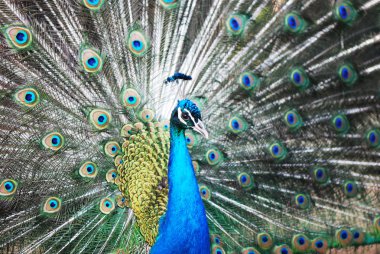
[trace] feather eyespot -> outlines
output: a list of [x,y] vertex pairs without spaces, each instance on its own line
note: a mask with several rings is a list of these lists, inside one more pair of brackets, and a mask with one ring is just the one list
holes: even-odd
[[352,233],[349,229],[345,228],[344,228],[337,230],[335,235],[337,240],[338,241],[340,245],[345,246],[349,245],[351,243],[352,239],[353,238]]
[[117,168],[118,166],[123,164],[123,160],[121,155],[117,155],[114,160],[114,164]]
[[241,75],[240,73],[239,82],[240,87],[248,91],[252,91],[257,90],[261,83],[261,79],[258,76],[251,72],[243,72]]
[[235,36],[240,35],[244,32],[247,20],[245,16],[243,15],[235,14],[233,14],[229,16],[226,21],[226,26],[228,33]]
[[358,14],[356,9],[355,9],[353,5],[350,1],[342,0],[344,1],[340,1],[340,3],[336,4],[334,8],[334,15],[337,20],[341,22],[349,25],[353,23],[356,19]]
[[108,128],[110,123],[112,119],[111,115],[108,111],[101,109],[95,109],[91,111],[89,115],[89,121],[93,126],[95,129],[99,130],[103,130]]
[[96,11],[100,9],[103,5],[105,1],[106,0],[83,0],[83,2],[84,6],[91,10]]
[[308,88],[310,84],[310,81],[308,76],[304,69],[300,67],[294,67],[296,68],[292,68],[289,73],[289,77],[292,84],[297,88],[302,91]]
[[130,31],[127,41],[128,48],[134,56],[140,57],[144,56],[147,52],[150,46],[150,42],[149,40],[143,31],[139,30]]
[[142,110],[141,110],[139,114],[139,119],[140,117],[141,121],[146,123],[151,122],[153,121],[155,116],[155,112],[153,110],[149,109],[144,109]]
[[346,196],[349,197],[353,197],[357,196],[357,195],[359,191],[357,184],[353,181],[346,181],[343,185],[343,190]]
[[162,125],[161,125],[163,130],[166,131],[168,131],[170,127],[170,121],[168,120],[164,120],[163,122],[162,120]]
[[306,209],[310,207],[310,199],[308,195],[304,194],[297,194],[294,199],[296,207],[300,209]]
[[366,133],[365,138],[366,141],[369,147],[374,148],[379,148],[380,146],[380,130],[376,128],[373,128]]
[[298,110],[293,109],[286,112],[284,118],[285,122],[289,128],[289,129],[294,130],[296,130],[300,128],[303,124],[302,118],[297,111]]
[[274,248],[274,254],[293,254],[293,252],[288,245],[284,244],[283,245],[277,246]]
[[206,153],[206,158],[207,162],[211,165],[216,165],[220,163],[223,159],[223,155],[222,154],[219,150],[215,149],[209,149]]
[[138,92],[135,89],[129,88],[122,90],[122,94],[121,98],[123,106],[129,109],[133,109],[139,106],[141,102],[141,97]]
[[357,229],[352,229],[351,231],[354,245],[355,244],[359,244],[359,245],[363,243],[365,239],[365,233],[362,231]]
[[301,234],[296,234],[298,235],[293,236],[292,240],[292,244],[293,248],[294,249],[300,252],[304,252],[308,250],[310,246],[310,241],[305,235]]
[[64,137],[58,132],[52,132],[43,137],[42,140],[42,144],[44,148],[49,149],[53,151],[57,151],[61,149],[63,147],[64,143]]
[[108,156],[113,158],[114,157],[119,153],[120,149],[120,145],[115,141],[108,141],[104,146],[104,153]]
[[267,233],[259,233],[257,236],[257,243],[261,249],[267,250],[271,248],[273,244],[273,241],[271,236]]
[[91,73],[97,73],[101,71],[103,66],[103,60],[99,53],[94,49],[90,48],[84,48],[86,49],[82,49],[80,55],[80,59],[82,66],[86,72]]
[[252,178],[248,173],[242,172],[237,177],[238,182],[241,187],[246,190],[249,190],[253,188],[254,186],[254,182]]
[[106,175],[106,178],[107,182],[111,183],[115,183],[115,180],[117,177],[118,176],[117,171],[116,169],[111,169],[110,171],[109,169]]
[[322,167],[316,166],[318,167],[314,167],[311,172],[311,177],[312,175],[313,180],[320,184],[324,184],[329,180],[328,171],[328,170]]
[[80,177],[81,176],[85,178],[94,178],[96,177],[98,172],[97,165],[95,163],[88,161],[84,163],[83,163],[79,170]]
[[179,3],[180,0],[159,0],[160,5],[164,8],[170,10],[168,9],[173,9],[177,7],[178,7]]
[[212,248],[212,252],[210,253],[215,254],[226,254],[226,253],[223,248],[219,245],[214,245]]
[[254,248],[252,247],[246,247],[245,249],[244,247],[241,251],[241,254],[260,254],[260,252]]
[[202,199],[207,200],[209,200],[211,197],[211,193],[209,189],[204,185],[200,185],[199,187],[199,191]]
[[337,114],[339,115],[335,115],[332,119],[332,124],[334,128],[338,133],[343,134],[347,133],[348,132],[350,127],[349,122],[347,118],[344,114]]
[[194,133],[190,131],[186,131],[185,136],[186,144],[188,148],[193,148],[193,147],[198,145],[198,141],[199,142],[197,137]]
[[20,26],[9,26],[4,29],[4,33],[9,45],[15,49],[22,50],[22,49],[26,49],[30,47],[32,43],[32,36],[31,32],[28,28]]
[[133,133],[133,129],[134,129],[133,125],[129,124],[126,124],[122,127],[121,132],[121,136],[127,138],[129,138]]
[[211,238],[211,243],[212,245],[216,245],[223,246],[224,244],[224,243],[219,235],[215,234],[213,234],[209,237]]
[[350,64],[344,64],[340,66],[338,70],[338,76],[341,81],[346,85],[350,87],[354,85],[358,79],[358,74],[354,67]]
[[99,207],[101,212],[104,214],[108,214],[112,212],[115,208],[115,206],[114,201],[110,198],[103,198],[100,202],[100,207]]
[[14,195],[17,189],[17,185],[18,186],[16,181],[12,179],[5,179],[1,182],[0,187],[0,198],[3,197],[8,197]]
[[311,248],[319,254],[325,254],[328,248],[328,244],[326,240],[322,238],[317,238],[312,241]]
[[43,212],[47,214],[53,214],[59,212],[61,208],[61,204],[62,202],[60,198],[56,197],[49,197],[44,203],[43,208]]
[[36,89],[30,87],[28,88],[21,89],[16,92],[14,96],[15,102],[22,106],[30,108],[34,107],[39,103],[40,99],[39,93],[38,93]]
[[229,119],[227,129],[231,132],[237,134],[241,133],[247,130],[248,126],[247,122],[242,118],[238,116],[233,116],[233,117]]
[[287,150],[286,148],[281,142],[277,141],[273,143],[268,146],[269,153],[272,157],[273,158],[280,161],[285,159],[287,156]]
[[285,30],[290,32],[293,33],[300,33],[304,31],[306,27],[306,21],[298,14],[294,12],[291,12],[285,16],[284,21]]

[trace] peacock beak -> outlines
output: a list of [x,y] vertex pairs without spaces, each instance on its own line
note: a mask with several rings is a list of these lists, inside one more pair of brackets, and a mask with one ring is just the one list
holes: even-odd
[[197,123],[194,122],[194,127],[192,127],[194,131],[198,132],[199,133],[205,137],[207,140],[208,138],[208,133],[202,121],[200,120],[199,119]]

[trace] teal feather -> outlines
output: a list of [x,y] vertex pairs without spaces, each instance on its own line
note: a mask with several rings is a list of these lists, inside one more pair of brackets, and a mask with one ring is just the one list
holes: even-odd
[[[380,0],[287,1],[283,0],[198,1],[78,0],[59,1],[55,0],[26,1],[0,0],[0,253],[282,253],[326,253],[331,249],[357,248],[358,253],[375,253],[380,241],[380,187],[379,183],[380,113]],[[145,198],[129,199],[125,169],[131,161],[139,165],[148,160],[157,163],[130,177],[137,180],[154,205],[148,208],[161,218],[157,233],[149,241],[137,216],[136,206]],[[172,152],[164,145],[170,130],[174,133],[173,118],[184,99],[189,99],[198,121],[202,110],[202,120],[210,136],[207,140],[190,127],[171,140]],[[191,76],[193,80],[164,83],[175,72]],[[140,145],[126,154],[128,143],[136,139]],[[151,196],[146,193],[148,189],[159,194]]]

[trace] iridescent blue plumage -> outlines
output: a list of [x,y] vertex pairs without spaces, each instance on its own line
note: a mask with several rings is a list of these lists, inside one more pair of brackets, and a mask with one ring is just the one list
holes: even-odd
[[187,109],[197,122],[201,119],[200,111],[194,103],[188,100],[184,100],[179,102],[177,106],[173,111],[170,123],[170,151],[168,169],[169,195],[166,214],[160,219],[159,233],[155,244],[151,250],[151,254],[155,254],[170,253],[174,254],[178,253],[199,254],[208,254],[210,251],[210,241],[205,209],[199,193],[198,186],[193,167],[191,158],[187,148],[185,136],[185,130],[191,127],[191,118],[186,121],[187,125],[180,121],[179,108],[183,111]]

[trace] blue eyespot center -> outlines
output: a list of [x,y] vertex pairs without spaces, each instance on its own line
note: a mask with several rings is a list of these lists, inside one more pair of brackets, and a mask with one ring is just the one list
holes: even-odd
[[190,138],[186,138],[186,142],[189,144],[191,142]]
[[202,192],[202,195],[206,195],[207,193],[208,192],[204,189],[200,192]]
[[346,19],[348,16],[348,14],[347,7],[343,5],[339,7],[339,14],[342,19]]
[[98,123],[102,125],[103,125],[107,122],[108,118],[105,114],[101,114],[98,118]]
[[218,254],[223,254],[221,250],[218,249],[216,252]]
[[211,152],[213,153],[210,153],[209,158],[212,160],[214,160],[216,157],[215,153]]
[[376,133],[372,131],[369,135],[369,140],[373,145],[375,143],[377,139],[376,134]]
[[346,186],[346,188],[347,192],[351,193],[353,191],[353,187],[354,188],[352,183],[348,183]]
[[58,146],[60,143],[60,137],[56,135],[54,135],[51,140],[52,145],[54,146]]
[[116,146],[113,146],[111,149],[113,153],[115,153],[117,149]]
[[97,67],[98,63],[98,60],[94,57],[92,57],[88,59],[87,62],[88,66],[92,68],[93,68]]
[[297,28],[297,24],[296,20],[294,16],[289,16],[287,20],[288,24],[290,28],[295,29]]
[[355,231],[353,235],[354,239],[358,239],[360,237],[360,233],[356,231],[356,233]]
[[293,79],[295,83],[299,84],[301,81],[301,74],[299,72],[295,72],[293,75]]
[[27,92],[25,95],[25,101],[30,103],[34,101],[35,99],[35,94],[31,92]]
[[111,178],[116,178],[117,175],[114,171],[111,176],[113,177]]
[[344,80],[345,78],[345,80],[349,78],[349,71],[347,67],[344,67],[341,72],[341,75]]
[[264,243],[268,242],[268,240],[269,240],[267,236],[263,236],[262,239],[263,244]]
[[14,184],[11,182],[9,181],[4,184],[5,189],[9,192],[13,191],[14,187]]
[[317,241],[315,244],[316,247],[318,248],[322,248],[324,244],[323,241]]
[[107,208],[111,207],[111,204],[108,200],[107,202],[106,200],[105,205]]
[[233,120],[232,123],[232,125],[233,129],[238,130],[240,127],[240,125],[238,121],[237,120]]
[[134,40],[132,43],[134,49],[139,50],[140,50],[144,47],[143,46],[142,42],[138,40]]
[[215,243],[220,244],[220,242],[219,238],[215,238]]
[[288,254],[288,249],[286,248],[282,248],[281,250],[281,254]]
[[292,124],[290,125],[294,124],[294,122],[295,118],[293,113],[289,113],[291,114],[288,114],[287,119],[289,124]]
[[244,174],[242,177],[241,175],[241,181],[243,184],[247,182],[247,178]]
[[92,173],[94,172],[94,167],[92,165],[88,165],[86,169],[87,169],[87,172],[91,174]]
[[297,200],[299,204],[303,204],[305,200],[306,199],[302,196],[299,196],[297,199]]
[[322,169],[318,169],[316,173],[317,178],[319,179],[323,177],[324,175],[324,173]]
[[135,103],[136,102],[136,98],[132,96],[130,96],[129,95],[128,100],[130,103]]
[[249,87],[251,85],[251,81],[248,75],[244,75],[246,76],[243,76],[242,80],[244,85]]
[[98,5],[99,1],[100,0],[88,0],[88,2],[92,5]]
[[340,235],[343,240],[344,238],[344,240],[348,238],[348,234],[347,231],[343,230]]
[[298,242],[300,245],[304,245],[305,243],[305,239],[302,237],[301,236],[298,240]]
[[335,124],[336,128],[340,129],[340,127],[341,129],[343,125],[343,121],[341,117],[337,117],[335,121]]
[[278,145],[275,145],[272,147],[272,151],[274,155],[278,155],[279,151],[280,150]]
[[231,18],[230,23],[231,28],[235,31],[238,31],[240,29],[240,25],[239,23],[235,18]]
[[49,202],[49,206],[52,208],[56,208],[58,206],[58,202],[56,200],[52,200]]
[[16,39],[17,43],[23,44],[24,43],[28,40],[28,34],[24,31],[19,31],[16,35]]

